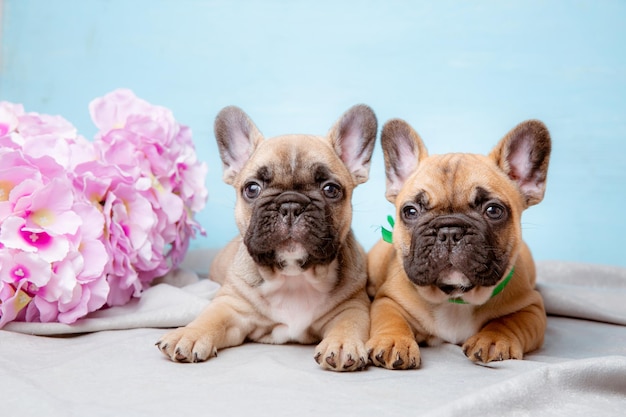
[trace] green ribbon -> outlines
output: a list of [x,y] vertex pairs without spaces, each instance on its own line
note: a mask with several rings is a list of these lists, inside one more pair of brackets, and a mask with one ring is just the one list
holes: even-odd
[[[514,274],[514,269],[513,267],[506,277],[492,292],[491,297],[492,298],[499,294],[507,285],[511,279]],[[387,230],[385,227],[381,227],[382,239],[386,242],[391,244],[393,241],[392,235],[393,236],[392,230]],[[461,298],[457,297],[448,299],[448,302],[456,304],[469,304]],[[393,230],[395,223],[394,218],[389,214],[386,219]]]
[[[393,230],[388,230],[383,227],[381,227],[381,229],[382,239],[386,242],[391,244],[393,242],[392,235],[392,231]],[[393,229],[395,222],[392,216],[388,214],[387,219],[387,220],[391,227],[391,229]]]

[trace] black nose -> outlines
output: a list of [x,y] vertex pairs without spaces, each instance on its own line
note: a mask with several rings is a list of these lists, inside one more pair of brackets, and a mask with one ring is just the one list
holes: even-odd
[[276,198],[275,202],[278,206],[278,212],[283,220],[290,223],[301,215],[305,211],[307,206],[310,202],[310,199],[306,196],[300,193],[291,191],[286,191]]
[[303,205],[299,203],[293,202],[288,202],[280,205],[279,212],[282,217],[286,219],[293,219],[297,217],[301,214],[304,209]]
[[462,239],[465,234],[465,230],[461,227],[455,226],[444,226],[446,227],[441,227],[438,231],[437,235],[438,239],[441,243],[447,243],[453,245],[457,243]]

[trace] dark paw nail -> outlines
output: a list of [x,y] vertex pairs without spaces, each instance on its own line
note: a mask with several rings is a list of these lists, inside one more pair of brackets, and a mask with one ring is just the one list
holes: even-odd
[[187,359],[186,356],[183,355],[179,347],[175,351],[175,359],[178,361],[183,361]]
[[326,363],[332,367],[332,368],[336,368],[335,355],[333,351],[330,356],[326,357]]
[[384,351],[380,351],[375,357],[378,362],[384,366],[385,364],[386,366],[386,362],[383,357],[385,352]]
[[404,363],[403,359],[401,358],[399,353],[398,352],[396,361],[393,362],[392,365],[393,368],[396,369],[401,368]]
[[321,359],[320,359],[322,354],[320,353],[322,352],[317,352],[314,357],[314,361],[315,359],[316,363],[320,364],[321,363]]
[[346,362],[343,367],[343,369],[347,369],[353,366],[356,362],[349,353]]
[[474,353],[474,356],[477,360],[482,362],[483,361],[482,356],[482,349],[479,349],[478,351]]

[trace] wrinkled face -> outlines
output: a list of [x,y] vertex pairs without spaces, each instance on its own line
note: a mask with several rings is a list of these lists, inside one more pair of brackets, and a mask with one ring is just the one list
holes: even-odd
[[470,302],[482,303],[489,297],[490,291],[483,288],[495,285],[509,269],[518,250],[521,236],[520,221],[523,203],[516,185],[486,156],[466,154],[431,155],[422,162],[417,170],[407,181],[396,199],[397,217],[394,241],[405,270],[409,278],[426,298],[434,302],[439,302],[448,298],[462,296]]
[[351,194],[355,185],[348,170],[324,138],[300,135],[289,135],[266,140],[258,147],[237,177],[233,185],[237,191],[236,218],[246,246],[256,263],[279,270],[291,267],[306,269],[311,266],[328,264],[334,260],[341,244],[350,230],[351,218]]

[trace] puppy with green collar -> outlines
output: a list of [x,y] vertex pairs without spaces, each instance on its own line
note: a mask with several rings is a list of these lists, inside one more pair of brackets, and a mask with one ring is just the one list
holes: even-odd
[[391,369],[417,368],[421,362],[418,344],[434,345],[443,341],[461,345],[466,356],[473,361],[485,363],[504,359],[519,359],[542,345],[546,326],[546,315],[541,296],[535,288],[535,266],[529,249],[522,239],[521,216],[525,209],[540,202],[544,197],[551,145],[550,134],[542,122],[532,120],[521,123],[508,133],[487,156],[458,153],[429,156],[422,140],[415,130],[403,120],[394,119],[384,125],[381,138],[386,168],[386,198],[397,207],[392,243],[381,240],[368,253],[369,293],[374,300],[371,309],[371,331],[367,347],[373,364]]

